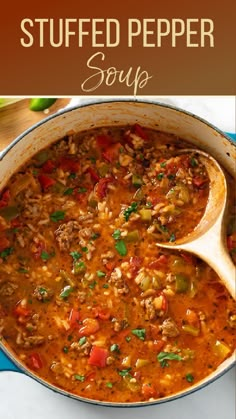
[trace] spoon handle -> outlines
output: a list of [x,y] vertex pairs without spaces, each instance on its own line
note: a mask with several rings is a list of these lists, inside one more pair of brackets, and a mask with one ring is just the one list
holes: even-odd
[[211,266],[211,267],[218,275],[225,286],[234,299],[236,296],[236,268],[231,258],[227,249],[222,229],[219,235],[219,229],[220,219],[218,225],[216,225],[203,236],[191,242],[183,244],[179,248],[193,253],[202,259]]

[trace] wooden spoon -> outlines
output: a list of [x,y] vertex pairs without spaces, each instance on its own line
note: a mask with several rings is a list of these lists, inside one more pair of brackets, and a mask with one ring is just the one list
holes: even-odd
[[225,286],[233,297],[236,298],[236,268],[230,256],[226,245],[225,222],[225,216],[227,209],[228,192],[227,187],[227,183],[224,172],[216,160],[206,153],[200,150],[188,149],[183,149],[180,153],[192,153],[197,154],[200,160],[207,170],[210,182],[209,195],[207,205],[203,216],[200,222],[191,233],[184,237],[173,242],[157,243],[157,246],[170,249],[183,250],[194,254],[202,259],[212,267],[218,275]]

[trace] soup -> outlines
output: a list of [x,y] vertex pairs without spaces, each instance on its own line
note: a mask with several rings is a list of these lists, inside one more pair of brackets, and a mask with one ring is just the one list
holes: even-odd
[[[157,248],[156,241],[171,242],[190,233],[196,227],[204,212],[209,194],[209,179],[205,168],[200,162],[197,152],[189,153],[183,151],[189,145],[176,136],[136,126],[102,128],[71,135],[56,142],[36,155],[13,175],[0,195],[0,328],[3,339],[13,350],[19,360],[44,380],[71,393],[90,399],[117,403],[151,401],[171,395],[188,388],[211,373],[236,349],[236,307],[235,302],[212,269],[191,254]],[[236,240],[233,196],[231,198],[227,243],[231,256],[235,257]]]

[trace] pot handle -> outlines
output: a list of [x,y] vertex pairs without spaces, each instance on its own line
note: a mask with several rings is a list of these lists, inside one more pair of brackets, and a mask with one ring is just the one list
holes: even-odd
[[11,360],[0,348],[0,372],[3,371],[7,371],[22,372]]

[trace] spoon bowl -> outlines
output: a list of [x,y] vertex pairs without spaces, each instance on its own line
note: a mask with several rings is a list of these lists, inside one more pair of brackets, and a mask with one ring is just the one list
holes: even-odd
[[180,153],[192,153],[197,154],[199,159],[205,167],[208,173],[209,179],[209,195],[208,200],[203,217],[193,231],[186,236],[171,242],[156,243],[158,247],[185,251],[190,252],[202,259],[214,269],[229,292],[235,299],[236,290],[235,286],[236,282],[236,269],[228,252],[226,244],[225,223],[225,217],[227,210],[228,192],[227,181],[224,172],[218,162],[210,155],[200,150],[190,149],[183,149]]

